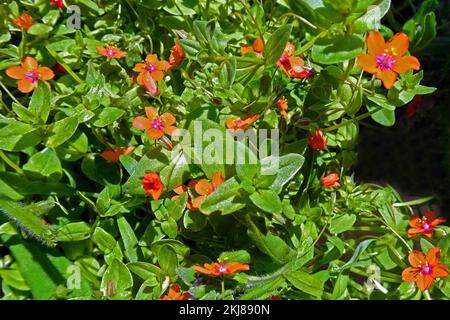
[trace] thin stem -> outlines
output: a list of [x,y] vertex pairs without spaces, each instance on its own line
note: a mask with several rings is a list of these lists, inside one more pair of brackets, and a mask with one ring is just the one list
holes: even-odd
[[8,157],[1,149],[0,151],[0,158],[3,159],[6,164],[7,164],[17,172],[17,173],[22,174],[23,174],[23,170],[18,166],[10,159]]
[[350,123],[358,122],[359,121],[366,118],[383,109],[382,107],[378,107],[374,109],[373,110],[358,116],[354,118],[342,121],[339,124],[323,129],[324,132],[327,132],[335,130]]
[[[1,81],[0,80],[0,85],[2,88],[14,102],[18,104],[23,107],[24,107],[23,104],[18,101]],[[6,104],[4,105],[8,108],[6,105]]]
[[260,27],[255,18],[251,13],[250,9],[245,2],[246,1],[240,0],[241,4],[243,5],[249,16],[250,16],[254,23],[258,31],[260,37],[263,41],[264,43],[263,34],[261,30]]
[[292,16],[300,20],[300,21],[314,29],[319,29],[316,26],[306,19],[301,16],[294,13],[285,13],[287,14],[283,14],[280,18],[277,18],[280,20],[286,16]]
[[47,50],[54,59],[64,68],[71,77],[79,83],[83,83],[83,82],[71,68],[62,60],[56,52],[51,49],[47,47],[46,48]]

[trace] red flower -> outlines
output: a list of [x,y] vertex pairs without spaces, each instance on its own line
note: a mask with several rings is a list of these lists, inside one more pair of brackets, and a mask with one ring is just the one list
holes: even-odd
[[134,119],[133,124],[134,127],[140,130],[146,130],[147,135],[153,140],[157,140],[161,138],[166,134],[173,135],[177,128],[173,125],[176,121],[176,120],[172,113],[167,112],[159,116],[155,107],[145,107],[146,117],[139,116]]
[[338,174],[334,173],[330,174],[325,177],[322,177],[321,179],[321,183],[322,187],[328,188],[339,187],[340,187],[339,181],[340,179]]
[[163,80],[164,76],[164,72],[167,72],[170,68],[170,64],[166,61],[158,61],[158,58],[156,54],[148,54],[144,62],[142,63],[137,63],[134,67],[132,71],[139,72],[137,79],[138,84],[146,87],[147,91],[153,96],[159,95],[159,90],[157,85],[157,81]]
[[264,42],[262,38],[260,37],[259,37],[254,41],[253,45],[241,45],[241,55],[245,55],[249,53],[254,52],[258,54],[262,54],[264,51]]
[[128,52],[119,50],[117,47],[109,45],[109,46],[104,47],[100,46],[96,46],[96,47],[98,54],[102,55],[110,59],[118,59],[122,58],[128,54],[126,53]]
[[402,274],[402,280],[408,282],[416,282],[416,284],[421,291],[425,291],[429,289],[432,284],[434,279],[439,278],[444,278],[448,276],[449,270],[447,266],[439,263],[441,258],[440,253],[440,248],[434,247],[429,250],[426,256],[421,252],[414,250],[409,254],[408,259],[412,267],[409,267],[404,270]]
[[236,262],[225,262],[227,261],[219,262],[214,263],[210,264],[204,264],[204,267],[199,266],[195,266],[194,269],[196,272],[211,276],[216,276],[231,275],[237,272],[241,271],[245,271],[249,270],[249,265]]
[[6,70],[6,74],[10,77],[19,81],[17,82],[18,90],[24,93],[28,93],[34,90],[37,86],[39,81],[45,81],[53,79],[54,73],[50,68],[46,67],[40,67],[37,62],[33,57],[25,57],[19,66],[14,66],[10,67]]
[[179,44],[179,39],[176,39],[175,44],[171,49],[170,51],[169,62],[170,67],[169,68],[167,71],[169,71],[174,68],[178,67],[182,62],[184,58],[184,52],[182,48]]
[[22,13],[22,14],[13,20],[13,22],[17,27],[22,28],[26,31],[33,25],[33,18],[29,15],[26,13]]
[[64,1],[62,0],[52,0],[50,3],[51,6],[59,8],[63,8],[64,6]]
[[192,180],[188,185],[189,189],[194,191],[197,195],[192,201],[192,210],[194,211],[198,209],[205,198],[216,190],[224,181],[224,179],[220,171],[218,171],[213,174],[211,181],[206,179],[196,180]]
[[134,151],[135,147],[129,147],[127,148],[123,147],[119,147],[121,148],[117,148],[114,150],[108,150],[104,151],[99,155],[101,156],[105,159],[110,161],[114,163],[119,161],[120,160],[120,156],[122,155],[126,156],[130,154]]
[[285,101],[284,97],[278,100],[277,105],[279,111],[282,116],[286,119],[288,118],[288,113],[285,111],[288,109],[288,105],[286,99]]
[[413,98],[413,99],[408,105],[406,111],[407,118],[409,118],[410,119],[414,117],[418,109],[422,103],[422,96],[418,95]]
[[244,119],[238,118],[229,118],[226,120],[226,124],[227,128],[231,131],[244,130],[250,127],[254,122],[258,120],[260,116],[258,115],[250,115],[243,118]]
[[314,134],[310,133],[308,137],[308,143],[310,147],[314,150],[321,150],[325,149],[326,145],[327,145],[327,141],[321,129],[319,128],[317,128]]
[[146,195],[151,195],[155,201],[157,201],[161,195],[164,188],[164,184],[161,181],[159,174],[155,173],[148,173],[146,174],[145,174],[142,180],[142,186],[146,193]]
[[279,59],[278,65],[285,73],[287,75],[292,78],[296,78],[303,79],[307,78],[312,75],[310,68],[306,68],[304,61],[301,57],[293,56],[295,48],[292,44],[288,42],[282,55]]
[[189,300],[190,296],[191,297],[189,293],[181,293],[181,289],[179,285],[178,284],[174,284],[170,289],[169,287],[169,292],[168,294],[161,297],[160,300]]
[[445,219],[441,218],[436,218],[436,214],[431,211],[427,211],[421,220],[417,215],[411,217],[408,224],[412,227],[408,231],[408,237],[413,237],[422,234],[430,238],[432,237],[435,227],[439,224],[445,222]]
[[382,35],[378,32],[369,32],[366,40],[368,49],[368,54],[361,54],[357,60],[357,64],[365,71],[372,74],[375,74],[376,78],[381,80],[386,89],[390,89],[396,81],[399,73],[404,73],[410,70],[420,70],[420,63],[416,57],[410,56],[404,56],[407,52],[409,48],[409,40],[407,35],[403,33],[398,33],[386,43]]

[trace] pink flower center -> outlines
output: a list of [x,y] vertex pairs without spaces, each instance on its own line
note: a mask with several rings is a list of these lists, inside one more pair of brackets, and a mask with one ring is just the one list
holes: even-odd
[[428,222],[423,222],[421,229],[423,231],[429,230],[431,226]]
[[164,128],[164,124],[161,118],[159,117],[155,117],[151,122],[151,127],[154,129],[162,131]]
[[37,70],[30,70],[25,73],[25,77],[26,79],[34,84],[39,81],[39,74]]
[[392,70],[393,67],[395,62],[395,58],[390,54],[386,52],[380,54],[376,57],[377,67],[377,68],[383,71],[386,70]]
[[430,275],[432,271],[432,267],[430,266],[426,263],[425,265],[420,267],[420,271],[422,275]]
[[238,118],[235,122],[235,126],[239,128],[241,128],[245,124],[243,120],[239,119]]
[[150,74],[154,72],[156,69],[157,71],[156,64],[150,64],[152,65],[147,64],[146,67],[146,72]]
[[115,53],[114,48],[110,47],[108,47],[105,52],[105,54],[109,57],[115,57]]
[[223,262],[219,264],[219,268],[218,271],[219,273],[223,273],[227,271],[227,263],[225,262]]

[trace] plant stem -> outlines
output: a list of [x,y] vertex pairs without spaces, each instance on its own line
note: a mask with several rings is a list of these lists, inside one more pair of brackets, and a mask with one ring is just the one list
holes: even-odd
[[6,164],[7,164],[17,172],[17,173],[22,174],[23,174],[23,170],[18,166],[10,159],[8,157],[1,149],[0,151],[0,158],[3,159]]
[[[14,102],[18,104],[23,107],[24,107],[23,104],[18,101],[1,81],[0,80],[0,85],[2,88]],[[10,109],[6,106],[6,105],[5,103],[6,108]]]
[[327,132],[335,130],[350,123],[357,122],[361,120],[371,116],[373,114],[383,109],[382,107],[378,107],[368,112],[360,115],[354,118],[342,121],[339,124],[323,129],[324,132]]

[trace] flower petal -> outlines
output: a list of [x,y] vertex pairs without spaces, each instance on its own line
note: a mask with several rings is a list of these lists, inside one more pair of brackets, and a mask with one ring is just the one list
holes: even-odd
[[18,90],[23,93],[28,93],[34,90],[35,86],[33,83],[25,79],[18,81]]
[[100,46],[97,45],[96,48],[98,54],[106,56],[106,49],[104,47]]
[[155,54],[148,54],[146,57],[145,62],[148,64],[154,64],[158,59],[157,55]]
[[434,266],[438,265],[441,258],[441,249],[437,247],[432,247],[428,252],[426,256],[426,260],[430,266]]
[[204,179],[200,179],[195,185],[195,190],[197,194],[202,195],[209,195],[213,189],[213,187],[211,183],[208,180]]
[[6,71],[6,74],[11,78],[19,80],[22,79],[26,78],[25,77],[26,70],[20,66],[11,66],[13,67],[9,67]]
[[429,289],[431,286],[433,282],[433,277],[430,275],[427,275],[423,276],[419,276],[419,277],[416,283],[418,287],[421,291],[425,291]]
[[164,136],[164,132],[162,130],[154,129],[150,129],[148,130],[147,131],[147,135],[153,140],[157,140]]
[[157,70],[166,71],[170,69],[170,64],[166,61],[163,60],[163,61],[156,62],[156,66]]
[[414,250],[409,254],[408,259],[409,263],[410,261],[411,266],[416,268],[418,267],[420,263],[422,263],[426,261],[426,259],[423,253],[419,251],[415,250]]
[[217,171],[213,174],[212,179],[212,183],[215,188],[219,187],[224,181],[224,179],[221,172],[219,171]]
[[36,60],[32,57],[25,57],[22,63],[21,64],[24,69],[29,70],[37,70],[38,68],[38,64]]
[[419,60],[415,57],[411,56],[407,56],[405,57],[401,57],[397,58],[393,66],[393,70],[398,73],[403,73],[413,69],[414,70],[419,70],[420,68],[420,64]]
[[145,107],[145,112],[147,117],[150,121],[154,119],[158,114],[158,112],[156,108],[151,106],[147,107]]
[[383,52],[385,48],[385,42],[384,38],[381,34],[381,33],[374,31],[370,32],[369,31],[366,41],[368,49],[368,53],[373,56],[375,56]]
[[241,55],[245,55],[250,53],[254,51],[253,48],[253,46],[249,45],[241,45]]
[[138,72],[145,72],[146,70],[146,64],[144,63],[138,63],[134,66],[133,71]]
[[396,34],[386,43],[386,47],[394,56],[398,56],[400,57],[402,56],[408,51],[409,47],[409,41],[408,36],[404,33],[400,32]]
[[376,77],[382,81],[385,88],[388,89],[392,88],[392,87],[395,83],[397,79],[397,74],[394,72],[390,70],[379,70],[376,75]]
[[444,278],[448,276],[449,274],[449,270],[447,266],[443,264],[439,264],[435,266],[434,266],[432,270],[431,275],[434,278]]
[[377,73],[378,69],[376,60],[374,56],[366,54],[361,54],[358,58],[356,62],[358,66],[362,68],[365,71],[369,73],[373,74]]
[[408,282],[413,282],[417,281],[420,273],[420,269],[416,268],[409,267],[402,271],[402,280]]
[[41,67],[37,70],[39,70],[39,78],[42,80],[49,80],[53,79],[55,75],[52,69],[51,69],[47,67]]
[[253,48],[256,53],[263,53],[264,51],[264,42],[262,38],[260,37],[259,37],[254,41],[253,46]]
[[156,70],[151,73],[151,77],[156,81],[160,81],[164,78],[164,74],[163,72],[159,70]]
[[168,112],[167,112],[163,114],[162,113],[161,118],[165,125],[171,125],[175,123],[176,122],[176,118],[174,117],[172,113]]
[[133,121],[133,127],[134,127],[140,130],[146,130],[150,128],[151,126],[150,120],[148,118],[140,116],[137,116]]

